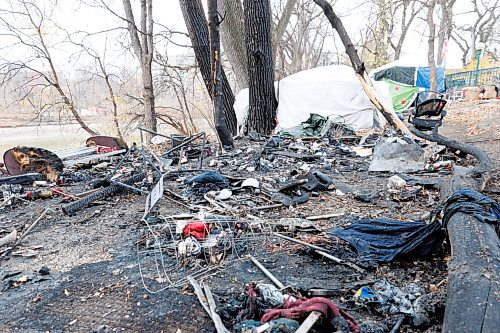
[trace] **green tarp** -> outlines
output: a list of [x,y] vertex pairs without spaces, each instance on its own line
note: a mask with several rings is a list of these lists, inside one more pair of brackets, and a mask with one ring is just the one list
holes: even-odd
[[401,112],[405,110],[412,104],[416,97],[420,87],[403,84],[387,79],[382,79],[389,84],[390,88],[390,92],[392,99],[393,105],[395,112]]
[[322,131],[327,121],[327,119],[320,115],[311,113],[308,119],[300,124],[296,126],[282,130],[280,134],[286,137],[302,138],[309,137],[317,137]]

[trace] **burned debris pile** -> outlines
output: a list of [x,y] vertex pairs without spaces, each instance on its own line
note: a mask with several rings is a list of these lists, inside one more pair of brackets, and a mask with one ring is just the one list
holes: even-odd
[[[142,217],[131,223],[139,230],[134,243],[138,274],[145,290],[153,295],[180,290],[195,295],[218,332],[382,332],[438,330],[442,325],[446,291],[446,263],[449,247],[444,227],[450,216],[459,211],[498,228],[500,210],[496,201],[474,191],[458,191],[439,207],[439,194],[442,183],[457,168],[466,168],[470,163],[467,157],[438,145],[423,142],[413,143],[391,130],[358,133],[346,125],[312,114],[309,120],[296,127],[268,137],[252,133],[246,138],[236,139],[234,150],[219,152],[218,145],[201,132],[190,136],[169,136],[140,128],[140,137],[146,132],[154,135],[152,142],[129,147],[113,138],[101,137],[89,139],[86,147],[53,153],[43,149],[20,147],[9,150],[4,157],[7,174],[0,177],[1,197],[0,254],[3,260],[14,260],[15,256],[36,257],[39,253],[36,247],[25,245],[31,233],[42,229],[47,216],[77,216],[103,208],[127,210],[127,202],[139,202]],[[7,291],[42,277],[19,281],[18,276],[2,272],[2,288]],[[18,219],[23,209],[38,212],[28,224]],[[124,203],[114,200],[121,196],[128,198]]]

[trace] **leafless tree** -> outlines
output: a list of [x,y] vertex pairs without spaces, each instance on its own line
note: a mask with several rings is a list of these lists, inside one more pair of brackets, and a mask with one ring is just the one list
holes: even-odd
[[224,18],[220,25],[221,42],[224,48],[224,53],[227,57],[234,73],[237,86],[236,92],[241,89],[244,89],[248,87],[247,58],[245,46],[245,35],[243,13],[243,9],[241,1],[229,0],[218,0],[219,11],[223,16]]
[[68,35],[68,39],[74,44],[80,47],[81,51],[88,55],[94,60],[95,64],[91,74],[92,76],[96,76],[104,82],[107,90],[107,99],[111,103],[112,109],[113,124],[115,128],[116,134],[119,138],[124,139],[120,128],[118,112],[118,108],[116,100],[117,98],[115,91],[112,84],[112,74],[110,74],[107,68],[106,57],[107,48],[106,47],[106,42],[105,42],[103,54],[101,55],[95,50],[91,47],[83,42],[79,42],[72,40],[71,36]]
[[[320,8],[312,2],[308,0],[296,0],[290,16],[285,13],[290,2],[286,2],[281,15],[275,14],[274,22],[278,22],[275,26],[274,43],[273,48],[276,48],[275,70],[277,79],[284,77],[302,70],[316,67],[319,65],[327,64],[332,60],[322,61],[327,58],[324,48],[326,39],[334,34],[328,29],[329,23],[322,13]],[[288,20],[289,22],[285,30],[279,33],[279,38],[277,30],[283,20]]]
[[[50,19],[50,15],[32,1],[20,0],[11,0],[7,3],[3,2],[0,11],[0,23],[4,32],[3,37],[12,42],[8,47],[15,49],[20,53],[16,60],[4,59],[0,65],[0,70],[2,77],[2,84],[7,84],[13,78],[19,75],[24,75],[25,79],[18,88],[24,91],[20,99],[26,101],[33,107],[38,110],[39,114],[55,106],[62,106],[68,110],[83,129],[93,136],[98,133],[89,127],[81,117],[75,104],[69,87],[65,87],[56,63],[51,52],[51,47],[46,38],[46,32]],[[52,89],[59,95],[60,101],[48,101],[41,96],[47,96]],[[40,97],[36,100],[32,98],[34,93],[38,93]]]
[[461,25],[455,24],[451,37],[458,45],[462,52],[462,63],[464,67],[466,66],[468,61],[473,57],[476,52],[476,46],[478,42],[487,43],[494,32],[495,24],[498,24],[498,19],[500,11],[499,4],[499,0],[471,0],[473,8],[469,15],[473,14],[476,17],[468,23]]
[[453,10],[456,0],[437,0],[441,8],[441,14],[438,35],[437,33],[438,41],[437,50],[438,60],[437,64],[443,67],[445,60],[446,56],[445,51],[446,53],[445,44],[449,39],[453,29]]
[[[408,32],[414,20],[423,7],[423,3],[415,0],[389,0],[385,3],[389,5],[379,8],[387,14],[382,16],[388,32],[388,43],[394,53],[394,60],[400,59],[402,48]],[[398,25],[400,29],[397,29]]]
[[153,18],[153,0],[140,0],[140,10],[139,27],[136,21],[133,12],[130,0],[123,0],[123,6],[128,29],[133,50],[139,61],[142,75],[144,111],[144,120],[146,127],[154,131],[158,130],[155,112],[155,100],[153,83],[152,64],[154,51]]
[[181,134],[191,135],[197,132],[197,126],[194,117],[194,109],[192,101],[190,101],[188,96],[194,88],[194,80],[197,73],[195,72],[196,68],[194,64],[190,66],[174,66],[169,64],[167,59],[163,58],[161,55],[157,55],[157,62],[161,69],[157,79],[157,87],[158,93],[166,95],[169,99],[173,98],[176,102],[176,105],[169,106],[163,105],[157,105],[157,117],[174,128]]
[[435,46],[436,32],[434,19],[433,17],[436,4],[436,0],[431,0],[426,4],[427,8],[427,16],[426,21],[429,29],[428,42],[428,62],[430,74],[430,89],[432,95],[437,89],[437,73],[435,55]]

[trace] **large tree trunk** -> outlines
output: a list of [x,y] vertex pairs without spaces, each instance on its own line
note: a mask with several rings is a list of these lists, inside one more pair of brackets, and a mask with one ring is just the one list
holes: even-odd
[[212,78],[212,96],[214,107],[214,123],[219,139],[224,147],[229,148],[233,146],[233,142],[231,134],[227,128],[225,118],[222,107],[222,101],[223,97],[222,93],[221,74],[220,39],[219,34],[219,19],[217,7],[217,0],[209,0],[208,5],[210,35]]
[[272,48],[270,24],[270,9],[269,0],[244,0],[245,27],[248,63],[249,83],[249,103],[248,130],[257,132],[266,135],[271,134],[276,125],[276,117],[277,101],[275,96],[274,81],[274,72],[272,54]]
[[[500,325],[500,286],[499,282],[500,270],[500,241],[495,229],[491,224],[479,221],[471,214],[457,212],[451,216],[446,227],[451,247],[452,258],[449,264],[447,295],[443,328],[444,333],[492,333],[497,332]],[[471,155],[478,159],[479,165],[467,173],[455,173],[446,185],[441,189],[441,197],[443,201],[457,190],[469,188],[481,191],[490,179],[493,164],[488,155],[481,150],[468,144],[449,139],[434,132],[427,134],[410,127],[412,133],[422,138]],[[473,178],[479,174],[481,178],[479,182]]]
[[219,7],[219,11],[224,17],[224,21],[221,23],[220,28],[222,42],[225,54],[230,62],[239,90],[244,89],[248,87],[247,55],[246,56],[244,27],[243,12],[243,8],[240,1],[232,0],[218,0]]
[[321,7],[333,27],[339,35],[345,48],[356,74],[366,94],[376,109],[380,111],[390,124],[409,138],[412,138],[412,134],[404,124],[396,115],[394,111],[383,104],[377,96],[375,89],[365,69],[364,65],[361,61],[355,48],[346,31],[340,18],[335,14],[331,5],[324,0],[314,0],[315,3]]
[[428,62],[430,74],[430,86],[431,94],[432,96],[436,90],[437,92],[437,73],[435,57],[435,26],[434,22],[433,17],[436,1],[437,0],[430,0],[428,7],[427,16],[427,24],[429,28],[428,45]]
[[[179,0],[185,22],[191,41],[194,51],[196,59],[206,87],[210,96],[212,96],[212,85],[211,68],[210,53],[209,36],[207,22],[201,0]],[[223,110],[227,127],[233,136],[237,134],[237,121],[233,106],[234,102],[234,96],[226,76],[223,70],[221,70],[221,79],[223,98]]]

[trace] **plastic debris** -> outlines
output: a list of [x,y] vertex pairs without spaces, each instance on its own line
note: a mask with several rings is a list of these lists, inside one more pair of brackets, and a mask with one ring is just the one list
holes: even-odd
[[360,219],[344,229],[340,228],[330,229],[331,236],[340,238],[350,243],[356,250],[361,261],[387,262],[391,261],[398,257],[411,254],[422,255],[426,255],[432,252],[434,248],[443,238],[443,234],[440,230],[442,225],[437,221],[427,224],[420,222],[394,220],[386,218],[378,218],[374,219]]
[[242,182],[241,187],[248,187],[259,188],[260,186],[260,184],[258,180],[254,178],[248,178]]
[[406,185],[406,181],[400,177],[396,175],[394,175],[388,179],[388,181],[387,185],[388,189],[396,190],[400,190],[404,189]]

